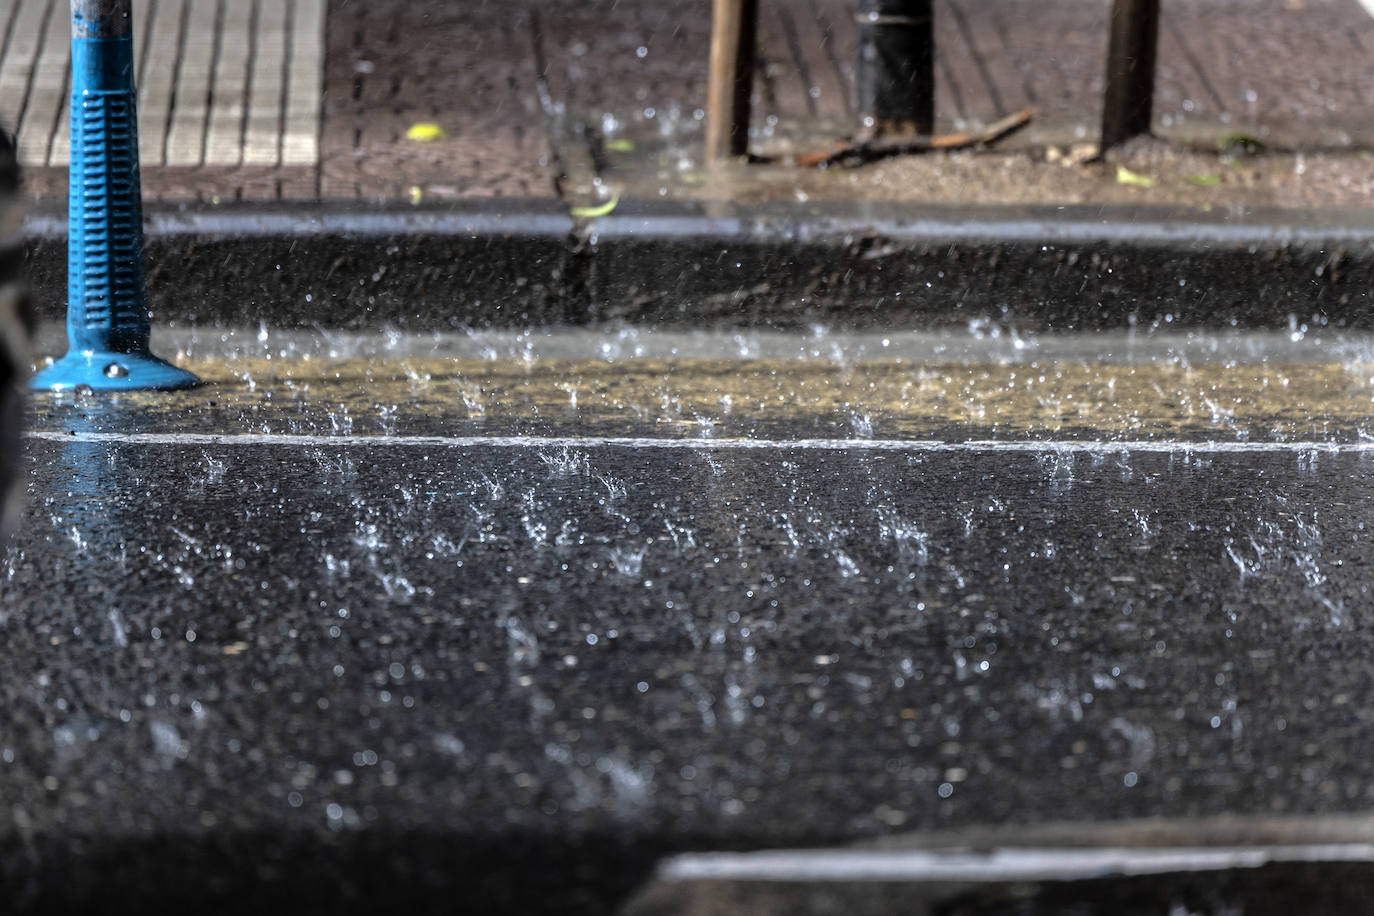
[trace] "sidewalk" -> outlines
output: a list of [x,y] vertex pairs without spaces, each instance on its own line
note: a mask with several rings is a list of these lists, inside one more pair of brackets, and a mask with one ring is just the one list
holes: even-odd
[[[436,202],[475,198],[580,198],[601,179],[625,197],[899,199],[994,203],[1115,201],[1306,207],[1373,205],[1374,168],[1354,151],[1374,145],[1374,88],[1366,73],[1374,22],[1355,0],[1178,0],[1164,5],[1155,111],[1157,133],[1211,150],[1225,134],[1246,134],[1306,156],[1253,159],[1240,176],[1220,170],[1214,154],[1176,164],[1153,146],[1122,161],[1163,171],[1155,193],[1116,186],[1115,167],[1050,167],[1093,139],[1099,117],[1108,5],[1104,0],[1065,0],[1032,6],[1003,0],[937,1],[937,107],[942,128],[960,130],[1029,106],[1037,112],[1031,126],[994,153],[918,157],[825,176],[780,166],[735,169],[724,182],[702,175],[697,163],[709,34],[709,3],[666,6],[651,0],[503,4],[499,7],[426,0],[145,0],[135,7],[143,28],[141,72],[145,192],[152,201],[275,201]],[[763,1],[753,147],[763,153],[823,147],[853,130],[854,26],[848,0]],[[60,0],[14,0],[1,11],[0,114],[19,131],[31,192],[41,199],[65,195],[66,4]],[[438,122],[449,136],[427,144],[406,139],[416,122]],[[1176,188],[1183,177],[1217,173],[1220,181],[1200,190]]]
[[[1374,38],[1374,21],[1355,0],[1177,0],[1164,9],[1154,138],[1143,138],[1088,163],[1099,112],[1108,3],[1071,0],[1031,8],[1008,0],[947,0],[937,3],[939,129],[983,124],[1029,104],[1038,112],[1030,126],[991,149],[900,157],[854,169],[734,164],[708,173],[699,162],[710,19],[704,2],[668,12],[650,0],[513,1],[500,7],[433,0],[258,0],[231,5],[225,0],[140,2],[147,48],[182,48],[181,56],[147,52],[143,64],[146,216],[151,307],[155,322],[417,330],[635,322],[708,327],[951,327],[977,320],[1038,329],[1149,327],[1369,327],[1374,320],[1374,129],[1366,129],[1374,92],[1350,65]],[[845,0],[764,1],[752,151],[764,155],[826,148],[852,131],[853,16]],[[38,74],[16,114],[30,158],[30,281],[43,318],[61,320],[66,294],[66,182],[55,75],[64,73],[59,0],[14,0],[0,68],[0,90]],[[41,97],[53,127],[40,143],[25,129]],[[448,136],[424,144],[406,138],[412,125],[438,123]],[[1260,140],[1260,154],[1219,147],[1234,134]]]

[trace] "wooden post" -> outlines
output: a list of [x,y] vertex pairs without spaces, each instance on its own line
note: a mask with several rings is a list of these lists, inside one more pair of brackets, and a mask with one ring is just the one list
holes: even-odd
[[876,136],[934,133],[935,90],[933,13],[931,0],[861,0],[857,17],[858,49],[856,84],[859,111],[863,120],[861,135]]
[[713,23],[710,53],[705,159],[709,166],[730,158],[747,154],[757,23],[757,0],[714,0]]
[[1150,133],[1159,19],[1159,0],[1114,0],[1111,15],[1106,81],[1103,103],[1101,146],[1102,151],[1138,135]]

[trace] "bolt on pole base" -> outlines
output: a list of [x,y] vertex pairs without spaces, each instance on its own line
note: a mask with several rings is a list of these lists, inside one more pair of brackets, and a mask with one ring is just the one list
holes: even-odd
[[83,387],[95,391],[186,388],[199,383],[197,377],[154,356],[149,347],[150,329],[146,295],[131,0],[72,0],[72,102],[68,258],[68,355],[34,375],[29,387],[39,390],[67,390]]

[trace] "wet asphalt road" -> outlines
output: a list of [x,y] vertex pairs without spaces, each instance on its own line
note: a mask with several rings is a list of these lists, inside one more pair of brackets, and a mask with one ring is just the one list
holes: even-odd
[[181,439],[176,422],[98,399],[40,400],[30,446],[31,500],[0,579],[0,795],[9,811],[0,832],[0,887],[19,911],[193,900],[210,912],[290,899],[305,911],[351,901],[442,911],[473,901],[493,911],[600,911],[641,883],[668,851],[842,842],[922,828],[1220,814],[1349,814],[1374,808],[1372,728],[1374,460],[1353,435],[1332,437],[1344,451],[1247,444],[1243,452],[1186,441],[1149,451],[1102,445],[1001,451],[948,438],[948,447],[848,447],[770,439],[751,447],[617,445],[563,438],[535,444],[399,441],[341,432],[337,442],[278,440],[235,424],[224,384],[200,391],[186,424],[235,434],[223,441]]

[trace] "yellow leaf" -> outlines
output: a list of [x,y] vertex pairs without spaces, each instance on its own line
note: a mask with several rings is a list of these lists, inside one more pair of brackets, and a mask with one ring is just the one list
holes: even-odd
[[418,186],[411,186],[409,189],[409,195],[413,205],[419,205],[423,199],[423,190]]
[[606,142],[605,146],[607,150],[618,152],[633,152],[636,147],[633,141],[626,139],[613,139]]
[[619,195],[616,191],[610,200],[600,205],[576,207],[571,208],[570,213],[574,218],[598,218],[611,214],[619,203]]
[[406,135],[408,139],[418,142],[426,142],[446,138],[448,133],[439,125],[431,122],[420,122],[411,126],[407,131]]
[[1117,183],[1142,188],[1151,188],[1156,184],[1153,178],[1133,172],[1123,166],[1119,166],[1117,172]]

